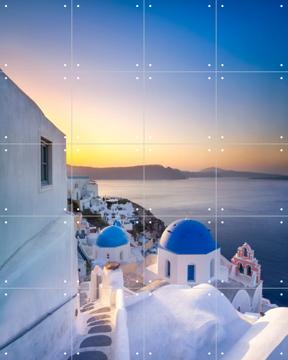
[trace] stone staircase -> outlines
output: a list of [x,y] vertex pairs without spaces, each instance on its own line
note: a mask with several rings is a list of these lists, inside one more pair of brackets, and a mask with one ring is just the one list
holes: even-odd
[[86,304],[81,309],[81,314],[85,323],[86,331],[86,335],[81,335],[77,338],[74,346],[75,350],[73,355],[68,358],[68,360],[111,360],[112,336],[112,311],[110,307],[104,306],[98,301]]

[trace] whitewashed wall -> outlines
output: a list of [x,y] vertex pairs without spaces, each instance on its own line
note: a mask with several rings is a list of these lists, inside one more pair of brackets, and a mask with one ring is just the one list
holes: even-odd
[[[126,244],[121,246],[110,248],[98,247],[96,244],[95,250],[95,254],[96,258],[100,260],[121,262],[122,261],[124,262],[129,260],[130,254],[130,244]],[[121,251],[123,256],[121,261],[120,256],[120,255]],[[107,254],[109,254],[109,259],[107,258]]]
[[[36,215],[38,220],[16,218],[5,223],[1,220],[0,225],[1,242],[0,265],[13,253],[15,249],[39,231],[52,220],[48,216],[65,215],[67,190],[66,185],[66,159],[64,134],[57,129],[44,115],[34,102],[19,89],[12,81],[4,79],[4,73],[0,72],[0,137],[2,142],[7,135],[6,141],[14,145],[1,146],[0,157],[0,197],[1,201],[0,214],[5,215],[21,216]],[[41,188],[41,170],[40,163],[41,159],[40,148],[41,135],[54,143],[52,150],[53,165],[52,174],[52,185],[45,188]]]
[[246,290],[241,289],[241,290],[238,291],[233,299],[232,304],[236,310],[240,309],[241,312],[250,312],[251,310],[251,300]]
[[112,356],[113,360],[130,360],[130,353],[129,338],[127,320],[127,312],[125,307],[124,294],[123,289],[118,289],[116,293],[115,319],[115,329],[113,339],[114,341],[113,352]]
[[[162,277],[166,279],[170,282],[176,284],[187,284],[187,268],[189,264],[195,265],[195,283],[204,283],[210,281],[210,263],[213,258],[215,261],[215,278],[219,274],[220,262],[220,249],[216,250],[204,255],[178,255],[161,248],[158,248],[158,274]],[[170,278],[166,277],[165,268],[166,270],[166,261],[169,260],[171,264],[170,273],[171,274]]]
[[[65,144],[64,134],[55,127],[44,115],[34,102],[27,96],[9,79],[5,80],[4,74],[0,71],[0,139],[8,144],[1,146],[0,159],[0,214],[5,216],[0,221],[1,244],[0,259],[0,283],[4,286],[0,293],[0,347],[28,329],[33,329],[6,348],[0,353],[9,352],[9,359],[22,359],[25,353],[25,360],[43,359],[48,360],[57,358],[53,352],[59,352],[68,345],[67,341],[68,331],[71,331],[76,304],[74,300],[59,310],[42,322],[37,323],[77,292],[77,256],[73,216],[65,212],[67,191]],[[45,188],[41,187],[41,162],[40,143],[41,135],[52,142],[52,184]]]

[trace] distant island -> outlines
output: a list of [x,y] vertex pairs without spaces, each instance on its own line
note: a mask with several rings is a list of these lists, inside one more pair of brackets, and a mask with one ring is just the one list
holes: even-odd
[[144,175],[146,180],[177,180],[193,178],[210,178],[214,177],[217,171],[217,177],[226,178],[245,178],[250,179],[273,180],[288,180],[288,175],[275,174],[243,171],[228,170],[212,167],[204,169],[200,171],[186,171],[160,165],[154,165],[138,166],[116,167],[93,167],[73,166],[73,171],[71,166],[67,164],[68,175],[79,176],[88,176],[92,179],[101,180],[142,180]]

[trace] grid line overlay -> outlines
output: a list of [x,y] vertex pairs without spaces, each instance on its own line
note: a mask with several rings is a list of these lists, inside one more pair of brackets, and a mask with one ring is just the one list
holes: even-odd
[[[147,180],[146,175],[146,169],[147,161],[146,152],[148,147],[156,145],[162,147],[167,146],[174,146],[202,144],[194,141],[188,142],[153,142],[147,141],[147,123],[146,125],[147,88],[148,74],[153,76],[159,74],[213,74],[214,80],[214,88],[215,128],[216,140],[213,140],[213,147],[218,155],[220,148],[227,146],[257,146],[284,147],[288,145],[287,141],[271,142],[232,142],[219,140],[218,102],[219,75],[225,74],[288,74],[288,70],[258,70],[218,70],[218,29],[220,5],[219,0],[214,0],[214,9],[206,11],[214,11],[215,19],[215,42],[214,46],[215,58],[215,65],[214,69],[208,70],[147,70],[146,38],[147,24],[147,16],[149,2],[142,0],[142,69],[137,71],[133,70],[100,70],[94,69],[93,72],[97,73],[110,74],[117,73],[138,74],[142,74],[142,138],[140,142],[121,142],[117,143],[113,142],[83,142],[75,141],[74,132],[74,93],[76,88],[75,81],[76,73],[74,63],[74,37],[75,27],[74,18],[78,16],[75,11],[76,1],[70,0],[70,31],[71,32],[70,43],[70,139],[67,143],[66,147],[70,147],[72,164],[73,164],[73,147],[81,145],[110,146],[116,145],[120,147],[124,145],[135,146],[140,146],[143,172],[141,196],[145,205],[147,200],[146,185]],[[218,184],[219,179],[218,172],[218,156],[216,154],[215,158],[214,199],[215,209],[210,213],[196,214],[197,218],[214,219],[215,235],[216,244],[218,244],[219,225],[220,219],[241,218],[258,218],[262,219],[267,218],[286,219],[288,214],[254,214],[240,215],[219,213],[218,207],[219,203]],[[11,214],[0,214],[0,219],[5,219],[23,217],[29,218],[50,217],[49,215],[32,215],[19,216]],[[8,142],[0,143],[0,147],[11,146],[26,146],[37,145],[37,143],[13,143]],[[71,357],[73,354],[73,346],[74,342],[73,327],[73,319],[71,319]],[[72,280],[73,268],[73,247],[71,246],[70,252],[71,265],[70,274]],[[265,287],[264,285],[263,289],[275,290],[288,290],[288,286],[278,287]],[[147,350],[145,341],[143,341],[142,360],[147,359]],[[220,355],[216,340],[215,345],[215,359],[219,359]],[[1,289],[9,290],[20,289],[11,287],[7,286],[0,286]],[[146,328],[148,315],[143,317],[144,329]],[[146,215],[144,211],[143,220],[143,225],[145,230],[146,219]],[[31,288],[27,287],[22,289],[30,290],[35,290],[41,288]],[[75,237],[71,226],[71,238]],[[82,6],[86,6],[84,2],[79,1]],[[52,289],[43,287],[42,290],[50,290]],[[73,175],[73,165],[71,167],[71,175]],[[159,214],[162,219],[167,216]],[[72,189],[72,178],[69,185]],[[62,290],[68,290],[66,285]],[[71,213],[71,223],[73,219],[73,215]],[[74,289],[71,285],[70,292]],[[154,11],[152,7],[149,11]],[[144,267],[142,276],[144,277]],[[216,338],[218,334],[216,328]],[[217,286],[219,290],[222,287]],[[145,339],[145,333],[142,337]]]

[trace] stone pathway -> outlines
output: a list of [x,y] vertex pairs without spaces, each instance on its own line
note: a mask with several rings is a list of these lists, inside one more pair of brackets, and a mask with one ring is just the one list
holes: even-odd
[[70,360],[111,360],[112,333],[111,312],[111,308],[106,306],[104,307],[97,302],[89,303],[83,306],[80,310],[81,314],[85,319],[87,330],[86,335],[80,336],[75,347],[76,350],[74,354],[67,359]]

